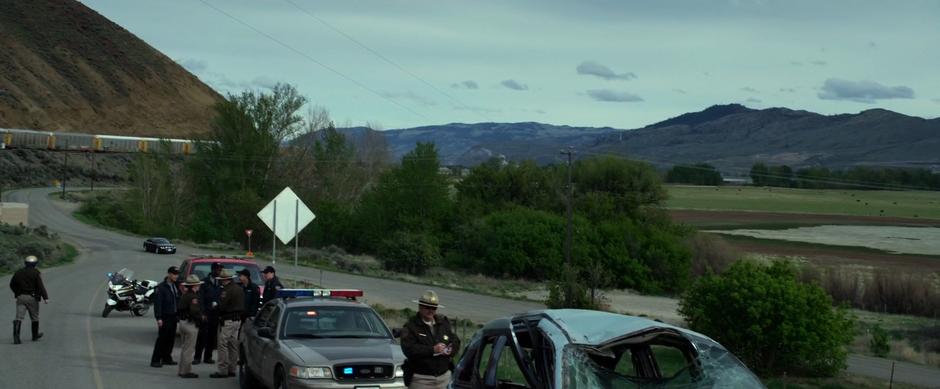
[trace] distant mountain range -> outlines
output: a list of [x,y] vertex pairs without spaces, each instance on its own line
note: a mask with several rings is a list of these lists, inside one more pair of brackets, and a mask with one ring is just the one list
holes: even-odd
[[[793,167],[818,166],[841,168],[862,165],[878,166],[923,167],[940,170],[940,119],[927,120],[882,109],[873,109],[854,114],[826,115],[783,108],[753,109],[737,104],[713,106],[702,111],[684,114],[640,129],[624,130],[606,127],[601,128],[560,126],[532,122],[504,123],[449,124],[382,131],[396,160],[413,148],[416,142],[435,142],[444,164],[471,166],[493,157],[504,157],[510,161],[531,159],[541,163],[561,162],[560,149],[574,145],[580,157],[610,154],[645,160],[662,167],[678,164],[707,162],[729,173],[742,172],[758,161],[774,164],[787,164]],[[341,129],[354,138],[361,137],[368,128]]]

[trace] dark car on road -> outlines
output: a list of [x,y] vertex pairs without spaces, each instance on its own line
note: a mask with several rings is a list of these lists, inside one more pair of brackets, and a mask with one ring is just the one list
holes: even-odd
[[[405,388],[402,368],[405,358],[400,346],[382,318],[369,306],[353,299],[363,293],[359,290],[332,290],[286,289],[278,292],[281,297],[267,302],[253,320],[243,323],[240,346],[240,359],[244,364],[239,370],[239,378],[243,388],[265,387],[270,388]],[[292,299],[286,296],[303,296]]]
[[165,238],[154,237],[156,238],[150,238],[144,241],[143,246],[144,250],[148,252],[153,252],[158,254],[163,253],[174,254],[177,250],[175,246],[168,240]]
[[542,310],[493,320],[476,333],[468,343],[454,371],[450,388],[736,388],[765,388],[759,379],[732,354],[710,338],[686,329],[643,318],[597,311],[579,310]]

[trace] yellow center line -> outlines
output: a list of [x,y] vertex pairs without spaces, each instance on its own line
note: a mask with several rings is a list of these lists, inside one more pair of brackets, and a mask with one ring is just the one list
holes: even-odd
[[89,304],[88,312],[89,314],[86,319],[86,333],[89,349],[89,353],[91,364],[93,377],[95,384],[98,389],[104,389],[99,370],[91,330],[91,319],[93,316],[93,306],[100,292],[104,288],[98,288],[95,293]]

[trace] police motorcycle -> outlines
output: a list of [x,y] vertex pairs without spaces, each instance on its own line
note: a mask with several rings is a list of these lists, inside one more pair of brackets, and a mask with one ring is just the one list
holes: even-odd
[[157,282],[152,280],[143,280],[139,281],[133,278],[135,272],[125,268],[115,273],[107,273],[108,283],[108,298],[102,313],[102,317],[107,317],[112,310],[123,311],[130,311],[136,316],[142,316],[148,312],[152,304],[157,284]]

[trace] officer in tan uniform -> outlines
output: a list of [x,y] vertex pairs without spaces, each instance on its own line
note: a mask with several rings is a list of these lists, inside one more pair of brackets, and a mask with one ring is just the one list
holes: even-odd
[[236,373],[238,354],[238,332],[245,306],[244,289],[233,281],[234,276],[228,269],[223,269],[218,278],[223,284],[219,306],[219,317],[220,321],[218,357],[217,365],[219,370],[209,376],[213,378],[235,377]]
[[181,297],[178,305],[179,313],[179,332],[181,336],[182,345],[180,358],[178,375],[183,378],[198,378],[198,375],[192,372],[192,364],[194,356],[196,339],[199,329],[199,325],[203,325],[204,316],[199,293],[200,285],[204,283],[194,274],[190,274],[182,284],[184,291]]
[[36,268],[38,261],[37,256],[27,256],[24,262],[24,267],[16,272],[10,280],[10,287],[14,294],[16,301],[16,314],[14,322],[14,344],[21,344],[20,335],[22,321],[28,311],[31,320],[32,340],[36,341],[44,335],[39,330],[39,301],[43,301],[47,304],[49,300],[48,295],[41,278],[40,272]]

